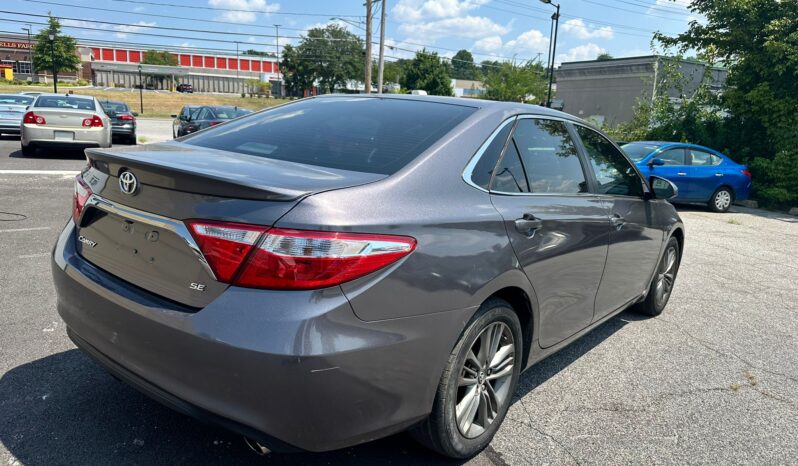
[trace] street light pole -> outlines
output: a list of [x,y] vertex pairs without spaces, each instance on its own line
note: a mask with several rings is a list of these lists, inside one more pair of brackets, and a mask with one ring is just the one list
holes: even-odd
[[546,106],[551,108],[554,66],[554,62],[556,53],[556,45],[558,30],[558,22],[560,14],[560,5],[554,3],[550,0],[539,0],[545,4],[549,4],[556,7],[556,11],[552,16],[554,34],[553,35],[553,39],[550,43],[549,73],[548,93],[547,97]]
[[144,114],[143,107],[143,89],[142,70],[142,66],[140,63],[138,66],[139,81],[140,99],[140,111],[139,113],[143,115]]
[[30,67],[30,72],[31,82],[33,82],[33,78],[34,72],[32,55],[31,32],[32,24],[25,24],[29,27],[21,28],[21,29],[27,32],[28,46],[28,51]]
[[57,93],[57,70],[55,60],[55,34],[51,33],[47,35],[51,44],[51,64],[53,79],[54,93]]

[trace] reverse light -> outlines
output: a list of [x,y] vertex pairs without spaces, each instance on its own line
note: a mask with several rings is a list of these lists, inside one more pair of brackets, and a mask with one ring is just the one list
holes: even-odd
[[87,118],[83,120],[82,125],[84,127],[102,127],[104,126],[101,118],[97,115],[93,115],[91,118]]
[[72,216],[75,223],[79,223],[80,216],[85,205],[88,199],[92,194],[92,191],[90,187],[84,180],[82,174],[78,174],[75,179]]
[[28,124],[33,124],[42,125],[46,124],[46,119],[40,115],[36,115],[32,110],[24,114],[23,123]]
[[246,287],[272,289],[314,289],[334,286],[366,275],[394,263],[414,250],[416,245],[416,239],[402,236],[298,230],[292,230],[223,222],[189,221],[188,225],[204,256],[220,281]]

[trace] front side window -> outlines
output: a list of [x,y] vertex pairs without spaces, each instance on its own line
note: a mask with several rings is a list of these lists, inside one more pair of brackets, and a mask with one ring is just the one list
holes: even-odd
[[713,166],[718,165],[722,162],[721,158],[713,154],[700,150],[690,149],[689,151],[690,153],[692,165],[699,166]]
[[636,162],[641,160],[653,152],[657,150],[660,146],[659,144],[655,144],[640,142],[633,143],[629,143],[622,146],[623,151],[628,155],[630,159]]
[[683,148],[675,148],[666,150],[656,156],[657,157],[663,160],[665,165],[670,166],[685,165],[685,154]]
[[643,186],[642,181],[632,165],[622,153],[618,151],[612,143],[595,131],[576,124],[577,132],[585,148],[591,166],[598,182],[598,190],[600,194],[635,196],[643,196]]
[[526,173],[530,192],[537,193],[572,194],[588,192],[584,173],[578,156],[576,147],[565,124],[560,121],[541,119],[520,119],[513,136],[513,141],[518,151]]

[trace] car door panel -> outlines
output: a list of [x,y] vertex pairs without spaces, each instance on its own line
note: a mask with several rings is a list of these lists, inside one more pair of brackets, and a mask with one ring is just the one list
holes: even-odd
[[705,151],[690,148],[687,152],[691,162],[689,175],[691,182],[691,192],[695,200],[702,201],[708,201],[717,188],[725,184],[729,183],[720,157]]
[[537,296],[539,316],[539,344],[545,348],[560,342],[588,326],[592,321],[595,296],[600,283],[609,244],[609,218],[607,208],[596,195],[589,193],[582,162],[567,126],[562,121],[520,117],[494,174],[491,189],[491,200],[502,217],[514,251]]
[[652,157],[663,159],[667,164],[659,166],[647,166],[646,174],[659,176],[667,179],[673,182],[678,188],[678,200],[687,200],[692,198],[690,175],[689,167],[685,158],[685,149],[681,147],[666,149],[657,153]]

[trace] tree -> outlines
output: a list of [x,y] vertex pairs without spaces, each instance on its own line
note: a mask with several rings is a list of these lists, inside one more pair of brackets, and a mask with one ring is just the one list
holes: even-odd
[[610,54],[605,52],[598,55],[596,59],[598,61],[605,61],[614,59],[614,57]]
[[[48,26],[40,31],[35,37],[36,44],[33,50],[33,60],[38,71],[50,71],[54,73],[53,79],[57,82],[57,77],[60,72],[65,71],[75,71],[79,69],[80,59],[76,54],[76,43],[75,39],[67,35],[62,35],[60,22],[50,14],[48,18]],[[50,40],[49,35],[54,35],[54,41]]]
[[159,51],[150,49],[145,52],[142,61],[143,64],[155,65],[172,66],[177,66],[178,62],[176,55],[173,55],[172,53],[164,51]]
[[307,60],[303,60],[297,48],[289,44],[283,48],[282,59],[280,66],[286,89],[287,94],[293,96],[304,96],[304,91],[313,88],[314,77],[313,63]]
[[308,60],[312,63],[313,74],[323,92],[334,92],[335,89],[344,87],[347,81],[354,80],[363,81],[364,65],[363,61],[365,50],[363,41],[358,37],[337,24],[330,24],[323,28],[316,28],[310,29],[297,48],[301,59]]
[[477,68],[474,62],[473,55],[467,50],[460,50],[451,58],[452,68],[452,77],[457,79],[474,80],[478,79],[479,75]]
[[409,60],[403,59],[398,59],[398,60],[391,62],[386,61],[384,64],[384,81],[388,83],[396,83],[400,82],[402,77],[404,73],[404,68],[408,65]]
[[410,90],[424,90],[431,95],[439,95],[450,96],[454,94],[451,85],[451,65],[441,60],[436,52],[429,52],[424,49],[417,51],[415,57],[407,66],[400,82],[403,87]]
[[253,49],[247,49],[241,54],[244,55],[254,56],[271,57],[276,57],[275,53],[273,52],[260,51]]
[[674,37],[657,34],[656,38],[667,47],[676,47],[679,51],[696,50],[700,57],[728,66],[729,75],[721,102],[728,115],[723,121],[729,155],[741,162],[750,164],[754,177],[754,195],[768,206],[792,206],[798,199],[798,87],[798,2],[765,0],[692,0],[691,7],[692,13],[702,15],[707,19],[705,23],[691,22],[687,31]]
[[536,101],[545,100],[547,82],[544,77],[544,70],[541,64],[530,62],[523,65],[517,66],[509,62],[504,62],[499,65],[486,66],[483,72],[483,81],[486,87],[485,98],[493,100],[523,102],[532,100]]

